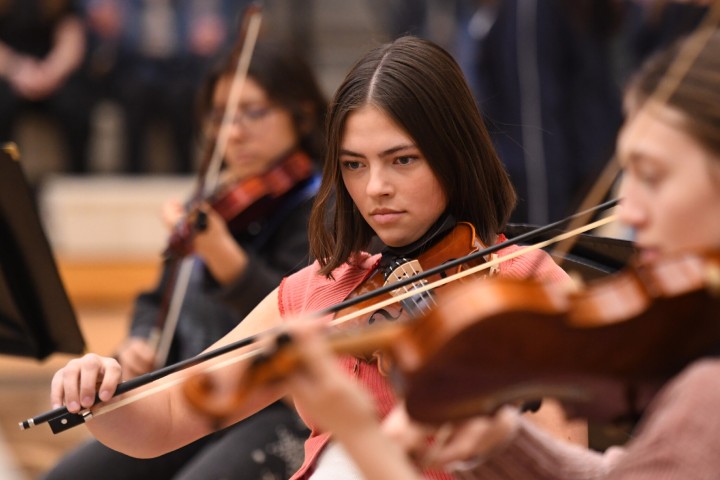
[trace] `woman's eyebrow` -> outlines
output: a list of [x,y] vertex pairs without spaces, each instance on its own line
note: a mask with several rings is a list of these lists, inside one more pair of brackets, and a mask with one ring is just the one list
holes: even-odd
[[[395,146],[385,150],[379,153],[379,157],[385,157],[406,149],[413,149],[417,147],[413,144],[404,144]],[[365,158],[365,155],[360,153],[354,152],[350,150],[344,149],[340,149],[339,154],[354,157]]]

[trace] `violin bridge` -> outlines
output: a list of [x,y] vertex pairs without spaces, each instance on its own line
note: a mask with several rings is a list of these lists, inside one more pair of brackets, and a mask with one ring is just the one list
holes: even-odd
[[[398,265],[386,275],[385,286],[392,285],[413,276],[423,272],[423,270],[418,260],[406,260],[406,261]],[[399,288],[390,292],[394,297],[410,290],[414,287],[412,285]],[[420,281],[417,285],[423,285],[425,281]]]

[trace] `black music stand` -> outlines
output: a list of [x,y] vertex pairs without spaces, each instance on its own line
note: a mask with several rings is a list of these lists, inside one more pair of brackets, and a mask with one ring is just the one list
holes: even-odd
[[38,216],[33,194],[18,160],[17,148],[11,144],[5,144],[0,150],[0,354],[30,357],[40,360],[55,352],[82,354],[85,344],[72,307],[60,278],[54,257]]

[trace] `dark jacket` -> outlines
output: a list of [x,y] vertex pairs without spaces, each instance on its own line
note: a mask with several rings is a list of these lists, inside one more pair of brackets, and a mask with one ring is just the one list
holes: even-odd
[[[194,265],[178,322],[172,349],[168,362],[172,363],[195,355],[223,336],[234,327],[271,291],[278,286],[283,277],[307,265],[309,248],[307,225],[318,180],[316,176],[298,185],[283,196],[262,219],[249,223],[239,231],[231,230],[236,240],[246,251],[249,257],[249,263],[244,273],[232,283],[222,287],[217,283],[198,257],[194,257]],[[130,335],[148,338],[158,321],[164,296],[172,276],[173,265],[171,260],[164,265],[160,281],[156,289],[142,294],[136,299]]]

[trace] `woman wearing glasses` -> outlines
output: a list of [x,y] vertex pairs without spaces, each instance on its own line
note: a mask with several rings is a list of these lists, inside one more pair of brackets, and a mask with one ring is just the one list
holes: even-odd
[[[196,355],[231,330],[287,275],[309,264],[307,223],[317,186],[314,164],[323,156],[324,138],[322,130],[326,105],[313,73],[303,59],[286,47],[259,43],[255,48],[247,77],[240,92],[236,112],[225,112],[235,76],[238,52],[229,55],[209,75],[198,100],[205,126],[204,134],[210,148],[215,146],[223,120],[227,119],[227,142],[217,195],[201,208],[208,218],[206,228],[193,234],[190,247],[194,264],[172,342],[168,364]],[[309,432],[294,411],[279,400],[243,422],[159,458],[143,460],[125,456],[93,440],[63,459],[46,478],[228,478],[240,471],[248,478],[288,478],[303,461],[303,441]],[[166,262],[158,288],[137,297],[129,336],[117,350],[116,357],[122,366],[124,381],[155,369],[157,354],[153,340],[172,283],[174,258]],[[174,228],[180,222],[186,222],[185,206],[173,201],[165,207],[164,218]]]

